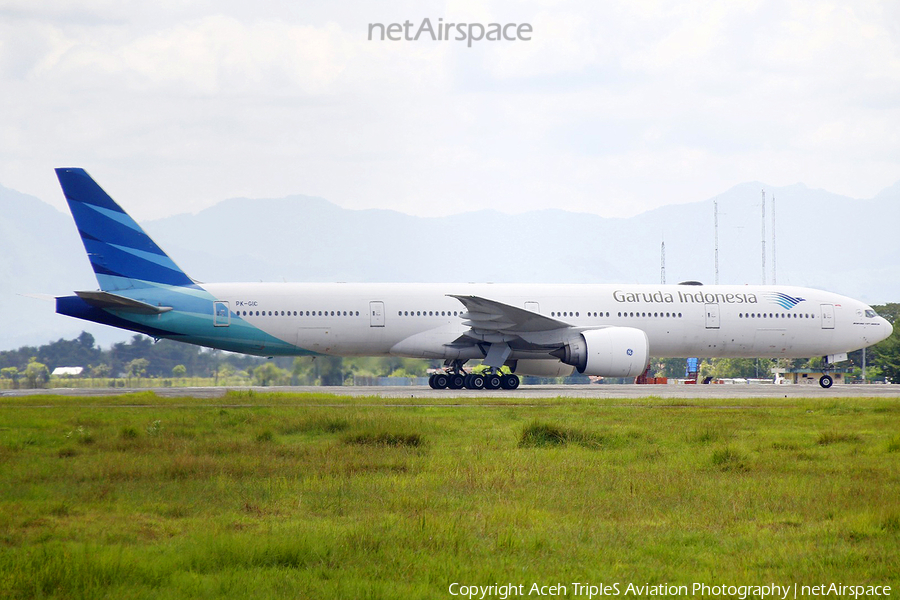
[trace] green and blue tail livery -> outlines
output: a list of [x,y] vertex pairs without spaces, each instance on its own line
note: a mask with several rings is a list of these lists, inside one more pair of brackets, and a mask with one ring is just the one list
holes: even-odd
[[212,347],[254,354],[305,354],[304,350],[271,335],[252,325],[230,310],[228,302],[216,297],[208,290],[190,278],[104,190],[82,168],[57,168],[56,173],[99,285],[100,291],[79,291],[73,296],[57,297],[57,313],[141,333],[157,338],[167,338]]

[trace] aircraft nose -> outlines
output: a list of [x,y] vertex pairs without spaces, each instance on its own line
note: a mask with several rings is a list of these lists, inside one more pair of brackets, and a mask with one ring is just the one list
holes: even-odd
[[893,332],[893,326],[888,320],[884,318],[879,316],[878,321],[881,327],[879,329],[880,335],[880,339],[877,340],[876,343],[884,340],[891,336]]

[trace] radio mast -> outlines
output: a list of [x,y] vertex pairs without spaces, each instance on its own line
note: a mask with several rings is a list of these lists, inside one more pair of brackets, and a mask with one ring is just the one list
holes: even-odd
[[772,256],[773,268],[772,281],[773,285],[777,284],[776,255],[776,238],[775,215],[775,196],[773,192],[771,212],[772,224],[772,247],[771,252]]
[[666,276],[665,253],[665,244],[664,239],[661,243],[661,284],[666,284]]
[[717,198],[714,202],[714,234],[715,250],[714,254],[715,276],[715,284],[719,285],[719,257],[718,234],[718,219]]
[[762,259],[762,285],[766,285],[766,254],[765,250],[766,240],[766,227],[765,204],[766,204],[765,197],[765,191],[762,189],[762,221],[762,237],[761,241]]

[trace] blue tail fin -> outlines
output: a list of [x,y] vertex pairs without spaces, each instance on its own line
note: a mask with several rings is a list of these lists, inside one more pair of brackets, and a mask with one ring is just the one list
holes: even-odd
[[120,206],[81,168],[57,168],[56,173],[101,289],[107,291],[146,287],[156,284],[179,286],[194,286],[193,282]]

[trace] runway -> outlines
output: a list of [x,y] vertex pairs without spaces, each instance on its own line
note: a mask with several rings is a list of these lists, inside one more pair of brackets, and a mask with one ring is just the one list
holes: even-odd
[[663,399],[718,398],[727,399],[756,398],[828,398],[857,397],[900,398],[900,385],[873,384],[869,385],[836,385],[827,390],[815,385],[736,384],[714,385],[536,385],[522,386],[516,390],[434,390],[426,386],[332,386],[214,387],[166,388],[63,388],[28,390],[0,390],[0,397],[16,397],[42,395],[81,397],[123,395],[150,391],[161,397],[221,398],[229,391],[252,391],[256,393],[311,394],[324,394],[336,396],[367,397],[391,399],[406,398],[435,399],[458,398],[508,398],[524,400],[546,398],[638,398],[651,397]]

